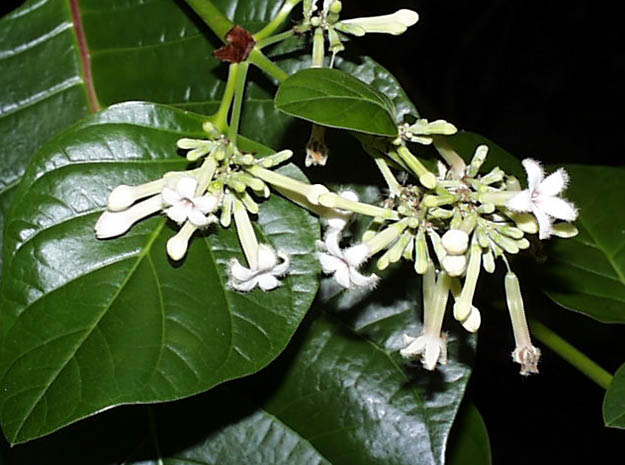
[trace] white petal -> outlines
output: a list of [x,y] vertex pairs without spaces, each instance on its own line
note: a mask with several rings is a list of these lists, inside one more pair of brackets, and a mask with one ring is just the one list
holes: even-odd
[[166,215],[171,219],[179,224],[183,223],[188,217],[189,212],[192,209],[182,204],[178,204],[171,207],[165,210]]
[[327,274],[333,273],[342,268],[347,268],[347,264],[342,259],[326,253],[318,253],[317,257],[322,267],[323,272]]
[[538,223],[539,233],[539,239],[545,239],[550,237],[552,229],[552,219],[546,213],[539,209],[534,209],[534,214],[536,218]]
[[343,254],[339,246],[339,242],[341,235],[340,231],[336,230],[327,230],[324,242],[325,247],[330,254],[342,258]]
[[242,292],[248,292],[252,290],[259,283],[256,277],[252,278],[252,279],[244,281],[230,280],[227,284],[233,289]]
[[353,284],[358,287],[372,287],[376,285],[379,279],[379,278],[376,274],[372,274],[369,276],[365,276],[353,268],[350,268],[350,279]]
[[228,271],[231,279],[239,281],[249,281],[255,276],[256,272],[245,267],[236,259],[231,259]]
[[351,288],[350,269],[346,265],[338,268],[334,274],[334,278],[338,284],[345,288]]
[[423,366],[430,371],[435,369],[438,361],[441,354],[441,346],[436,340],[431,340],[426,343],[425,349],[422,361]]
[[180,196],[190,199],[194,197],[196,188],[198,184],[196,179],[192,177],[188,176],[183,176],[178,182],[176,186],[176,190]]
[[167,187],[164,187],[161,193],[162,197],[163,200],[166,205],[175,205],[182,199],[180,195],[174,190]]
[[573,204],[561,198],[553,196],[541,196],[538,202],[536,202],[538,208],[549,215],[555,218],[567,221],[574,221],[577,217],[578,213],[577,210]]
[[205,215],[197,208],[192,208],[189,213],[188,218],[190,222],[194,225],[198,227],[205,227],[211,223],[210,219]]
[[514,211],[521,212],[528,212],[532,211],[533,204],[532,204],[530,191],[531,190],[527,189],[520,192],[511,198],[506,204],[507,207]]
[[569,177],[566,171],[562,167],[553,173],[546,177],[540,184],[537,189],[537,193],[541,196],[555,196],[562,192],[566,187],[568,185]]
[[276,277],[269,273],[264,273],[257,277],[259,287],[263,290],[266,291],[274,289],[280,286],[281,284],[279,280]]
[[281,276],[287,273],[290,266],[290,260],[287,254],[282,252],[278,252],[278,257],[283,261],[277,265],[270,271],[275,276]]
[[271,247],[266,244],[260,244],[258,250],[258,264],[259,270],[271,270],[276,266],[277,262],[277,256],[275,252]]
[[542,167],[538,161],[531,159],[527,158],[522,161],[522,164],[526,171],[528,180],[528,186],[530,191],[533,192],[538,186],[544,178],[544,172]]
[[217,208],[219,204],[219,200],[217,196],[213,195],[208,195],[208,194],[201,197],[197,197],[193,199],[193,202],[196,208],[197,208],[203,213],[210,213],[214,212]]
[[363,243],[351,247],[347,249],[343,252],[343,255],[350,266],[355,267],[359,266],[368,258],[369,252],[368,246]]
[[[403,349],[399,350],[401,355],[406,358],[413,358],[420,354],[424,352],[427,339],[421,335],[420,337],[414,338],[410,344]],[[404,336],[404,342],[406,339]]]

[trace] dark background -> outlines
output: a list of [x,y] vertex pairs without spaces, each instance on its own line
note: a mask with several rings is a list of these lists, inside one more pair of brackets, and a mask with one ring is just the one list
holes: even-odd
[[[345,18],[391,12],[401,7],[418,10],[421,21],[400,39],[381,34],[364,40],[366,52],[394,72],[425,118],[445,118],[461,128],[481,133],[520,158],[529,156],[550,162],[623,165],[624,144],[622,134],[625,70],[625,43],[621,16],[616,11],[617,2],[583,1],[566,2],[493,0],[457,1],[415,0],[368,2],[344,0]],[[481,411],[489,430],[495,464],[604,463],[622,453],[623,431],[604,428],[600,413],[604,391],[544,347],[540,375],[522,378],[509,356],[514,344],[507,314],[484,310],[476,367],[469,388],[469,396]],[[608,326],[559,308],[538,292],[527,292],[527,309],[612,373],[625,361],[625,330],[619,326]],[[23,2],[6,0],[0,4],[0,15]]]

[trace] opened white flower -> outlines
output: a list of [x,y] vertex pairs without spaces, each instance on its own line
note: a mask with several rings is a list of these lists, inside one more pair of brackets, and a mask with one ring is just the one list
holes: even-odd
[[339,243],[341,236],[341,230],[331,229],[326,234],[325,240],[317,242],[318,251],[317,256],[324,273],[332,275],[339,285],[345,288],[361,287],[366,286],[374,286],[378,280],[378,276],[374,274],[367,276],[361,274],[358,270],[361,265],[365,262],[369,255],[369,250],[365,244],[360,244],[344,249],[340,248]]
[[559,219],[567,221],[574,221],[578,215],[576,207],[570,202],[558,196],[562,192],[566,189],[569,178],[565,170],[561,168],[545,178],[544,171],[540,163],[532,159],[525,159],[522,163],[526,171],[528,180],[528,188],[518,193],[507,202],[506,206],[514,211],[533,213],[538,223],[540,239],[547,239],[552,233],[552,227],[553,219]]
[[244,266],[236,259],[231,260],[229,268],[229,274],[230,278],[228,284],[231,288],[238,291],[247,292],[252,290],[257,286],[264,291],[272,290],[280,286],[281,282],[278,278],[286,274],[290,265],[290,261],[287,255],[281,252],[276,252],[269,246],[261,243],[258,247],[257,263],[255,267],[248,268]]
[[413,359],[421,356],[422,365],[428,370],[432,371],[436,368],[437,362],[443,365],[447,363],[447,352],[446,337],[443,333],[440,337],[429,334],[424,334],[415,338],[405,334],[403,336],[404,343],[408,345],[399,351],[404,358]]
[[185,176],[177,181],[175,190],[168,187],[163,188],[162,193],[163,203],[170,207],[165,210],[166,215],[177,223],[181,224],[187,220],[197,227],[204,227],[214,221],[207,215],[215,211],[219,206],[220,200],[217,196],[208,194],[201,196],[196,196],[196,191],[198,184],[196,179],[189,176]]

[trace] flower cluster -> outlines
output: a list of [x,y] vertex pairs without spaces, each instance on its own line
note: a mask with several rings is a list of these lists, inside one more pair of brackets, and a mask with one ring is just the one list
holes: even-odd
[[[489,152],[486,146],[478,146],[471,161],[467,164],[437,136],[453,134],[455,127],[443,121],[418,120],[415,124],[400,126],[398,141],[380,143],[379,139],[361,140],[375,159],[389,187],[390,195],[382,207],[368,206],[345,196],[338,196],[328,203],[323,197],[319,200],[327,206],[362,213],[375,218],[359,242],[342,249],[338,246],[345,223],[339,229],[329,224],[319,255],[324,272],[331,274],[342,287],[372,286],[374,278],[361,275],[358,268],[368,259],[380,253],[376,265],[380,271],[403,258],[413,261],[416,273],[422,275],[424,288],[424,331],[417,337],[405,335],[406,346],[401,352],[407,359],[421,356],[424,366],[432,371],[438,363],[446,363],[445,335],[440,333],[449,293],[453,298],[453,316],[470,332],[477,331],[481,323],[481,315],[473,300],[481,269],[493,274],[497,258],[501,259],[509,270],[504,284],[517,346],[512,358],[521,365],[521,374],[536,372],[540,352],[531,344],[517,277],[510,270],[507,256],[517,254],[531,245],[525,234],[537,233],[542,240],[553,234],[569,238],[578,232],[570,223],[553,224],[554,220],[573,221],[577,215],[576,207],[558,196],[566,186],[568,179],[565,170],[558,170],[546,178],[539,164],[530,158],[523,162],[528,178],[528,189],[522,190],[518,180],[496,167],[482,174],[481,169]],[[429,171],[409,150],[405,141],[427,144],[434,142],[446,163],[440,162],[437,175]],[[403,186],[395,179],[387,159],[415,176],[420,184]]]
[[156,213],[161,212],[179,227],[179,231],[167,242],[167,252],[171,259],[180,260],[186,255],[190,239],[196,230],[207,228],[212,224],[219,224],[225,228],[229,227],[234,219],[237,233],[249,267],[244,266],[235,259],[231,261],[229,271],[229,284],[232,289],[245,292],[258,287],[264,291],[276,288],[280,285],[279,278],[287,274],[290,262],[288,256],[266,244],[259,244],[248,216],[259,213],[258,199],[267,199],[270,195],[268,184],[288,192],[295,189],[314,199],[315,195],[306,184],[269,170],[292,157],[292,151],[283,151],[261,158],[241,151],[216,130],[208,121],[204,126],[208,139],[180,139],[177,144],[179,148],[187,151],[186,158],[193,163],[202,160],[199,167],[182,172],[168,172],[160,179],[137,186],[119,185],[109,195],[107,209],[100,217],[95,226],[96,235],[100,240],[123,235],[138,221]]

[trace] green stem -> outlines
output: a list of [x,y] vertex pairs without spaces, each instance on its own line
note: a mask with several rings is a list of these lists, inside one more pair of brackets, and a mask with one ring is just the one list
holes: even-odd
[[293,8],[302,1],[300,0],[286,0],[286,1],[279,12],[273,20],[269,23],[260,31],[254,34],[254,39],[258,42],[270,36],[276,30],[281,26],[288,17]]
[[244,94],[247,74],[249,65],[246,61],[239,64],[239,69],[236,78],[236,82],[234,94],[234,103],[228,133],[228,137],[233,144],[236,144],[236,139],[238,134]]
[[295,32],[293,28],[284,32],[274,35],[262,40],[257,42],[256,46],[260,49],[276,43],[287,39],[294,36]]
[[234,23],[229,20],[213,3],[211,0],[185,0],[185,1],[219,38],[224,44],[226,34],[234,27]]
[[269,59],[258,49],[254,48],[249,56],[248,61],[256,66],[273,78],[280,82],[282,82],[288,78],[288,74]]
[[225,91],[223,95],[219,109],[213,116],[213,122],[218,129],[223,132],[227,129],[227,116],[234,96],[239,65],[235,63],[229,66],[229,73]]
[[611,383],[613,377],[609,373],[550,329],[538,321],[530,318],[529,324],[532,334],[541,342],[601,387],[607,390]]

